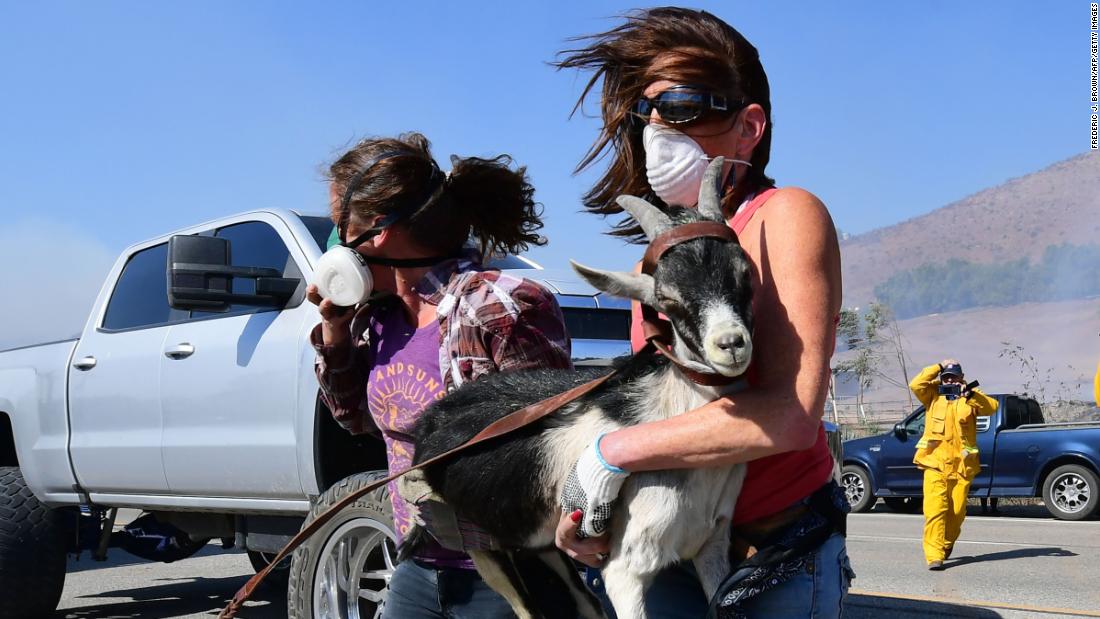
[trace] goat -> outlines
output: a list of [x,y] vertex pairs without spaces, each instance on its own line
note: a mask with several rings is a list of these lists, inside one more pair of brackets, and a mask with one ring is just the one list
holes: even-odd
[[[649,353],[618,360],[619,373],[600,387],[537,422],[405,477],[400,492],[410,502],[430,496],[449,505],[456,513],[482,527],[510,550],[469,552],[485,581],[507,599],[519,617],[604,617],[601,606],[582,583],[572,562],[553,543],[560,516],[558,497],[575,461],[600,433],[681,414],[732,391],[733,387],[706,387],[689,380],[682,369],[665,356]],[[729,572],[729,526],[744,476],[744,465],[632,473],[623,485],[611,519],[609,558],[602,569],[607,593],[620,619],[646,617],[643,594],[658,571],[680,560],[693,560],[708,599]],[[652,275],[603,271],[572,263],[575,270],[598,290],[637,300],[666,314],[673,330],[671,347],[679,361],[697,372],[733,377],[743,374],[751,358],[751,285],[749,261],[737,242],[697,237],[670,248],[658,261]],[[415,428],[415,464],[469,440],[479,430],[503,415],[586,382],[590,374],[557,370],[494,374],[458,389],[424,411]],[[672,207],[667,213],[637,198],[621,197],[618,203],[634,217],[650,240],[674,226],[699,221],[724,222],[716,189],[722,163],[717,160],[708,167],[698,210]]]

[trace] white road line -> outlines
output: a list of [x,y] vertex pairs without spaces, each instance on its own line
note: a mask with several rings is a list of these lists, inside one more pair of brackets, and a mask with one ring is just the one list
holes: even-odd
[[[956,541],[956,545],[963,544],[987,545],[1016,547],[1039,548],[1052,548],[1053,544],[1039,544],[1008,542],[973,540],[966,540],[960,539]],[[922,541],[922,537],[879,536],[860,535],[848,534],[846,540],[871,541],[883,541],[913,543]],[[1079,544],[1075,544],[1069,547],[1087,547]]]
[[[1002,522],[1021,522],[1031,524],[1062,524],[1077,527],[1100,527],[1100,521],[1067,521],[1050,518],[1027,518],[992,516],[974,516],[968,515],[965,521]],[[919,519],[923,520],[924,516],[920,514],[889,514],[864,513],[860,514],[850,514],[849,517],[860,518],[903,519]]]
[[[916,601],[951,603],[956,605],[973,608],[992,608],[1028,612],[1046,615],[1060,615],[1086,617],[1100,617],[1100,612],[1085,610],[1034,606],[1030,605],[972,600],[948,597],[913,595],[866,591],[853,588],[849,590],[849,595],[889,598]],[[855,601],[854,606],[866,605]]]

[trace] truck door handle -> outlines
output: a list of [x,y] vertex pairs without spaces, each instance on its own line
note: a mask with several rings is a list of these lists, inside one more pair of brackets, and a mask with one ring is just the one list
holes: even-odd
[[96,366],[97,362],[94,356],[86,356],[81,359],[73,363],[73,367],[79,370],[84,371],[90,370]]
[[183,359],[192,355],[195,351],[194,346],[185,342],[176,345],[175,347],[165,351],[165,356],[171,359]]

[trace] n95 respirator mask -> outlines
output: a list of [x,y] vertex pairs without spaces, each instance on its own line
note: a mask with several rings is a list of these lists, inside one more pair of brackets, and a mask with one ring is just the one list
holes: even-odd
[[[648,181],[655,194],[668,205],[691,207],[696,204],[705,172],[712,157],[707,156],[697,142],[688,135],[671,127],[652,124],[646,124],[643,130],[643,146],[646,158],[646,172]],[[726,163],[740,163],[748,166],[752,163],[743,160],[727,158]]]

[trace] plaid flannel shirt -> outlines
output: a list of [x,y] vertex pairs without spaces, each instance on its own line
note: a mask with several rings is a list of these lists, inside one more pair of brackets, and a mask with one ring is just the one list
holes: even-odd
[[[493,270],[481,270],[476,252],[468,252],[463,257],[441,263],[428,272],[416,288],[424,301],[436,306],[440,331],[440,370],[447,392],[491,372],[572,367],[570,344],[561,311],[553,295],[537,283]],[[366,392],[367,378],[372,365],[368,338],[375,310],[397,300],[393,297],[358,307],[350,325],[351,341],[341,347],[323,345],[319,323],[309,337],[317,353],[315,368],[324,402],[340,425],[353,434],[377,432],[369,412]]]

